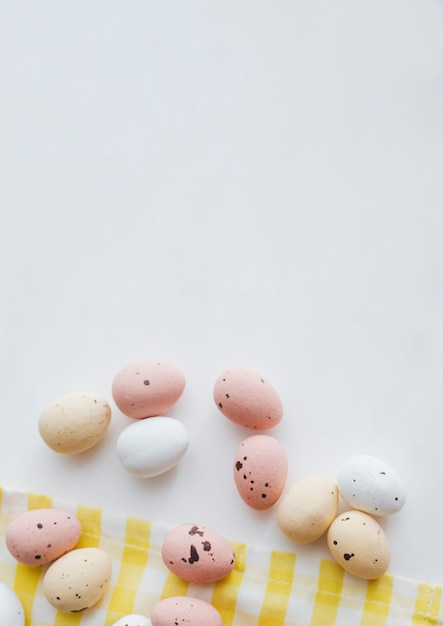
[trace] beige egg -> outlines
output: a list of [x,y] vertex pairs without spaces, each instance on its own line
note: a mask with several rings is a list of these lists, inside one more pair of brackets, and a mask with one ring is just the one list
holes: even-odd
[[56,452],[64,454],[76,454],[89,449],[96,445],[103,439],[111,420],[111,410],[107,401],[102,397],[96,394],[88,392],[73,392],[61,396],[44,409],[40,416],[38,426],[41,437],[50,448]]
[[43,578],[43,590],[46,598],[53,607],[64,612],[80,612],[92,606],[98,602],[105,592],[111,577],[112,565],[110,557],[102,550],[98,548],[80,548],[75,549],[61,557],[50,565]]
[[337,514],[339,496],[337,487],[333,481],[327,476],[318,475],[305,478],[294,485],[282,498],[277,510],[277,523],[283,533],[296,542],[307,543],[315,541],[325,533]]
[[336,518],[329,528],[327,537],[329,549],[334,559],[349,573],[364,579],[377,579],[387,571],[390,561],[390,547],[384,530],[376,520],[368,514],[357,510],[353,510],[344,513]]

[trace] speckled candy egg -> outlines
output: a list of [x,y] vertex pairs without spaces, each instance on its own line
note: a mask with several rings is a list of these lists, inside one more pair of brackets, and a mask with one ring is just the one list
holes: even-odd
[[262,375],[250,368],[240,366],[236,366],[225,370],[216,380],[213,391],[214,400],[218,408],[227,418],[240,425],[253,429],[262,430],[271,429],[279,423],[283,415],[283,408],[281,400],[276,390]]
[[268,509],[275,504],[282,494],[287,479],[288,467],[288,462],[285,450],[278,440],[268,435],[254,435],[243,440],[237,449],[234,459],[234,480],[239,493],[244,502],[252,508],[258,510]]
[[6,529],[5,538],[8,549],[13,557],[23,564],[34,566],[43,565],[55,560],[75,547],[80,538],[82,530],[80,522],[74,515],[58,509],[44,508],[33,510],[23,513],[14,519]]
[[175,596],[160,601],[153,606],[151,612],[151,616],[152,626],[175,626],[184,624],[188,624],[194,626],[223,626],[222,618],[217,609],[207,602],[190,596]]
[[278,506],[277,513],[277,522],[279,527],[290,539],[302,543],[312,542],[320,538],[327,530],[337,513],[339,499],[337,486],[329,477],[320,475],[307,477],[294,485],[283,497]]
[[173,573],[184,580],[191,582],[202,583],[214,582],[227,576],[233,569],[235,562],[235,556],[231,544],[221,535],[217,532],[204,526],[189,524],[184,524],[170,531],[165,538],[161,550],[163,560],[167,568]]
[[164,415],[179,399],[184,391],[185,383],[185,378],[180,369],[169,363],[153,361],[139,361],[123,368],[115,377],[112,384],[112,393],[115,403],[122,413],[134,419],[140,419],[155,416]]
[[338,474],[337,483],[340,493],[349,506],[373,515],[382,516],[396,513],[402,508],[405,502],[405,491],[399,478],[391,467],[377,458],[369,455],[358,455],[352,457],[345,462]]
[[159,416],[133,422],[122,431],[117,441],[117,454],[123,466],[131,473],[140,477],[153,477],[166,472],[176,465],[184,455],[189,445],[189,439],[188,434],[183,424],[176,419],[164,416]]
[[149,618],[139,615],[135,614],[131,614],[125,616],[121,618],[116,622],[114,622],[113,626],[152,626],[151,620]]
[[89,449],[98,444],[103,438],[108,428],[111,417],[111,408],[105,399],[97,394],[86,392],[75,392],[66,394],[58,398],[43,410],[40,416],[38,426],[41,437],[50,448],[56,452],[66,454],[76,454]]
[[80,612],[96,604],[104,594],[111,577],[112,565],[109,556],[102,550],[98,548],[81,548],[75,549],[61,557],[50,565],[43,578],[43,590],[46,598],[53,607],[64,612]]
[[384,531],[378,522],[369,514],[355,510],[344,513],[335,519],[329,528],[327,538],[329,549],[334,559],[349,573],[364,579],[377,579],[387,571],[390,561],[390,547]]
[[24,626],[25,622],[25,615],[23,607],[19,598],[15,592],[4,583],[0,582],[0,624],[6,626]]

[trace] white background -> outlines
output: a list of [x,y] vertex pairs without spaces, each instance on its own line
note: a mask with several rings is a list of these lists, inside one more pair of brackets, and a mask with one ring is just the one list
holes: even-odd
[[[443,4],[437,0],[149,1],[0,1],[1,383],[0,484],[175,525],[191,521],[213,527],[230,539],[317,556],[329,556],[324,541],[308,546],[296,546],[277,529],[274,510],[258,513],[242,503],[232,480],[232,458],[239,441],[250,434],[219,414],[212,398],[213,383],[224,368],[241,363],[259,371],[275,385],[285,405],[284,420],[271,432],[285,444],[290,460],[289,484],[316,472],[335,477],[342,462],[356,453],[370,453],[391,464],[404,481],[409,496],[404,510],[383,523],[393,548],[390,572],[442,584],[443,302]],[[186,393],[170,413],[184,422],[192,445],[178,467],[157,479],[137,479],[125,472],[115,454],[115,440],[129,420],[118,412],[109,393],[113,377],[125,364],[144,358],[171,361],[185,372]],[[56,455],[40,439],[36,425],[41,410],[61,393],[85,390],[103,394],[113,406],[113,422],[102,445],[75,458]]]

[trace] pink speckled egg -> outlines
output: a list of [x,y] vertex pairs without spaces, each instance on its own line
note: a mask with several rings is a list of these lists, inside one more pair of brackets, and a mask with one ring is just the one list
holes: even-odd
[[286,484],[288,469],[288,460],[285,450],[278,440],[268,435],[256,435],[247,438],[241,442],[236,451],[234,461],[234,480],[239,493],[244,502],[252,508],[258,510],[263,510],[272,507],[280,497]]
[[79,541],[82,530],[80,522],[74,515],[58,509],[43,508],[33,510],[23,513],[14,519],[8,526],[5,534],[6,544],[12,556],[21,563],[34,566],[48,564],[74,548]]
[[231,544],[219,533],[206,527],[192,524],[184,524],[170,531],[165,538],[162,547],[162,556],[164,563],[169,570],[182,579],[190,582],[205,583],[217,581],[227,576],[233,569],[235,562],[235,556]]
[[213,391],[214,401],[223,415],[239,425],[258,430],[266,430],[275,427],[283,417],[283,408],[281,400],[276,390],[264,377],[252,369],[240,366],[236,366],[225,370],[216,380]]
[[175,626],[183,624],[189,624],[193,626],[223,626],[221,615],[216,608],[207,602],[200,599],[188,596],[174,596],[160,601],[153,606],[151,612],[151,618],[152,626]]
[[123,368],[115,377],[112,384],[112,395],[115,402],[120,411],[131,418],[140,419],[165,414],[171,406],[177,402],[183,393],[185,385],[185,378],[182,372],[175,366],[169,363],[153,361],[138,361]]

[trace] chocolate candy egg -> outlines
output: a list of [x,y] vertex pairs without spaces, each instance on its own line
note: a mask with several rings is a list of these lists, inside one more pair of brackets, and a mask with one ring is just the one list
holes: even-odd
[[152,626],[151,620],[149,618],[139,615],[135,614],[131,614],[123,617],[113,624],[112,626]]
[[44,409],[40,416],[38,426],[41,437],[50,448],[56,452],[64,454],[76,454],[89,449],[98,444],[103,438],[108,428],[111,417],[111,408],[105,399],[97,394],[86,392],[75,392],[61,396]]
[[328,547],[334,559],[349,573],[364,579],[376,579],[383,575],[388,569],[390,561],[390,547],[384,531],[378,522],[369,514],[355,510],[344,513],[335,519],[329,528],[327,536]]
[[189,437],[183,424],[176,419],[164,416],[159,416],[133,422],[122,431],[117,441],[117,454],[123,466],[131,473],[140,477],[153,477],[161,474],[169,470],[177,464],[185,453],[189,444]]
[[335,517],[337,513],[339,499],[337,486],[328,476],[308,476],[294,485],[283,497],[279,504],[277,512],[277,523],[281,530],[292,540],[302,543],[314,542],[324,534]]
[[175,626],[183,624],[188,624],[194,626],[223,626],[221,615],[212,605],[203,600],[188,596],[175,596],[160,601],[153,606],[151,612],[151,616],[152,626]]
[[50,565],[43,578],[43,590],[46,598],[53,607],[64,612],[80,612],[96,604],[104,594],[111,577],[112,565],[109,556],[101,549],[92,547],[75,549],[61,557]]
[[34,566],[43,565],[55,560],[75,547],[79,540],[82,530],[79,520],[74,515],[58,509],[44,508],[33,510],[23,513],[14,519],[6,529],[5,538],[8,549],[13,557],[23,564]]
[[286,482],[288,470],[288,463],[286,451],[276,438],[266,435],[255,435],[245,439],[237,448],[234,459],[234,478],[237,489],[244,502],[252,508],[258,510],[268,509],[276,503],[282,493]]
[[115,377],[112,384],[112,393],[114,401],[122,413],[134,419],[140,419],[155,416],[163,415],[176,403],[183,393],[185,385],[185,378],[182,372],[175,366],[169,363],[153,361],[138,361],[123,368]]
[[240,425],[253,429],[262,430],[271,429],[279,423],[283,415],[283,408],[281,400],[276,390],[261,374],[247,367],[236,366],[225,370],[216,380],[213,391],[214,400],[218,408],[227,418]]
[[337,479],[337,484],[341,495],[349,506],[373,515],[381,516],[393,514],[399,511],[404,505],[406,497],[404,488],[398,476],[391,467],[376,457],[365,455],[356,455],[347,460],[340,469]]
[[164,539],[161,552],[164,563],[169,570],[184,580],[191,582],[204,583],[217,581],[227,576],[233,569],[235,562],[235,556],[231,544],[219,533],[206,527],[192,524],[184,524],[170,531]]
[[25,615],[23,607],[19,598],[15,592],[4,583],[0,582],[0,624],[7,626],[24,626],[25,622]]

